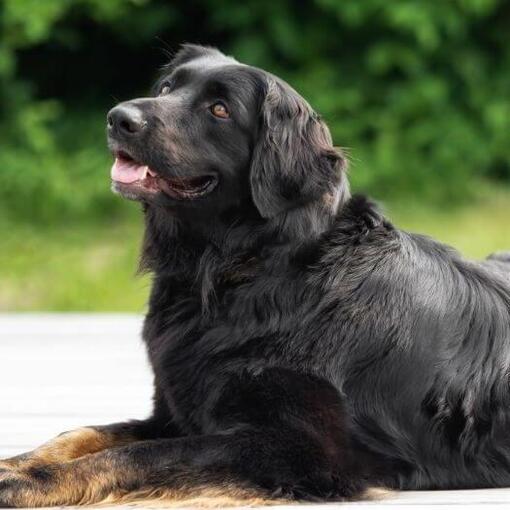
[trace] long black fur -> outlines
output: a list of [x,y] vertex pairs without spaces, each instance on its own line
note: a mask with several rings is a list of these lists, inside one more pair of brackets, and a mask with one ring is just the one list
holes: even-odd
[[[294,90],[271,74],[239,63],[213,49],[186,45],[161,78],[173,89],[168,95],[128,102],[143,112],[149,127],[140,141],[111,135],[111,148],[128,147],[132,156],[164,175],[195,175],[213,167],[220,177],[220,184],[210,195],[193,201],[141,197],[146,220],[141,267],[154,275],[143,335],[155,376],[154,416],[139,427],[140,438],[161,438],[162,446],[143,451],[148,465],[173,467],[150,478],[160,486],[175,484],[176,471],[192,478],[195,467],[217,478],[259,488],[272,497],[324,500],[357,497],[370,485],[407,489],[503,487],[510,485],[510,257],[504,255],[482,262],[465,261],[457,252],[426,237],[398,230],[363,196],[350,197],[343,154],[334,149],[326,125]],[[205,97],[227,97],[233,113],[229,122],[217,122],[194,113]]]

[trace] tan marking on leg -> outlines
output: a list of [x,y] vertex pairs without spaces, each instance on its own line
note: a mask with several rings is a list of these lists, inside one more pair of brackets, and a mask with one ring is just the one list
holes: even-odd
[[6,460],[0,461],[0,468],[9,469],[24,469],[32,467],[65,462],[79,458],[85,455],[95,453],[111,447],[126,445],[136,440],[127,434],[124,435],[105,433],[90,427],[84,427],[68,432],[64,433],[39,447],[35,450]]
[[183,507],[222,508],[239,506],[272,505],[287,502],[282,499],[271,498],[267,492],[240,483],[213,481],[217,474],[196,475],[192,472],[178,474],[179,480],[169,480],[173,487],[161,486],[136,487],[142,482],[143,474],[134,466],[106,453],[95,455],[87,455],[73,461],[11,472],[12,490],[6,492],[0,488],[0,507],[2,502],[19,507],[41,507],[48,506],[132,504],[139,506],[162,507]]
[[265,506],[289,503],[289,501],[279,498],[270,498],[268,494],[261,490],[239,486],[234,484],[226,484],[214,486],[196,486],[191,482],[188,487],[184,486],[178,489],[155,488],[136,491],[124,494],[111,494],[98,504],[102,505],[125,504],[154,508],[215,508]]
[[396,496],[397,492],[391,489],[383,487],[373,487],[366,490],[360,497],[361,500],[378,500],[389,499]]
[[61,435],[35,451],[35,456],[45,464],[63,462],[79,458],[85,455],[95,453],[111,447],[124,445],[134,441],[134,438],[127,436],[120,436],[101,432],[93,428],[84,427]]
[[[196,487],[187,489],[183,488],[178,491],[174,490],[154,490],[145,494],[141,491],[127,494],[119,499],[108,498],[102,502],[107,504],[120,503],[129,503],[130,505],[154,508],[218,508],[239,507],[270,506],[286,504],[298,504],[298,501],[279,498],[272,498],[261,490],[246,488],[232,484],[226,484],[222,486]],[[396,491],[380,487],[368,488],[362,495],[354,499],[357,501],[372,501],[388,499],[396,496]]]
[[[103,459],[100,465],[96,466],[94,460],[94,455],[87,455],[75,460],[63,463],[12,470],[0,475],[0,508],[4,505],[19,507],[41,507],[69,505],[85,505],[100,502],[116,491],[116,487],[124,485],[123,472],[119,472],[110,462]],[[126,470],[127,481],[132,481],[133,473]]]

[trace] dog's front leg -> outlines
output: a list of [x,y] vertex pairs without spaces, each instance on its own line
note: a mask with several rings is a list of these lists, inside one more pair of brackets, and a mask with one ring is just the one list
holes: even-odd
[[141,421],[133,421],[100,426],[89,426],[63,433],[32,451],[4,460],[0,460],[0,471],[20,470],[66,462],[90,454],[114,447],[126,445],[135,441],[160,437],[160,432],[156,420],[152,419]]
[[18,507],[86,504],[120,501],[124,502],[156,497],[175,500],[203,497],[239,498],[243,503],[254,498],[331,499],[340,500],[359,496],[364,488],[365,478],[350,444],[345,412],[341,397],[330,384],[315,377],[275,368],[255,374],[245,373],[232,376],[230,381],[222,387],[221,395],[209,409],[208,424],[210,434],[134,442],[58,464],[21,469],[0,474],[0,504]]

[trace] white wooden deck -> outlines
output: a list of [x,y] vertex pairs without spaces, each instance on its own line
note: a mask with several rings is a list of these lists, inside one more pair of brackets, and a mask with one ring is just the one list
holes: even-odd
[[[99,424],[146,416],[150,412],[151,378],[140,338],[141,317],[128,315],[32,314],[0,315],[0,458],[26,451],[63,431],[83,425]],[[279,506],[278,510],[304,508],[312,510],[328,507],[347,509],[382,508],[436,510],[465,506],[487,510],[491,508],[510,508],[510,489],[459,491],[405,492],[380,502],[365,502],[342,504]]]

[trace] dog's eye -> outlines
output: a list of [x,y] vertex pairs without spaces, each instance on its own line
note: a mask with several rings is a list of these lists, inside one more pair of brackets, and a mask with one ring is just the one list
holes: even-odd
[[221,102],[217,102],[210,107],[210,109],[213,115],[219,118],[228,119],[230,116],[229,112],[226,106]]
[[165,82],[160,89],[159,95],[166,95],[170,93],[170,84],[167,82]]

